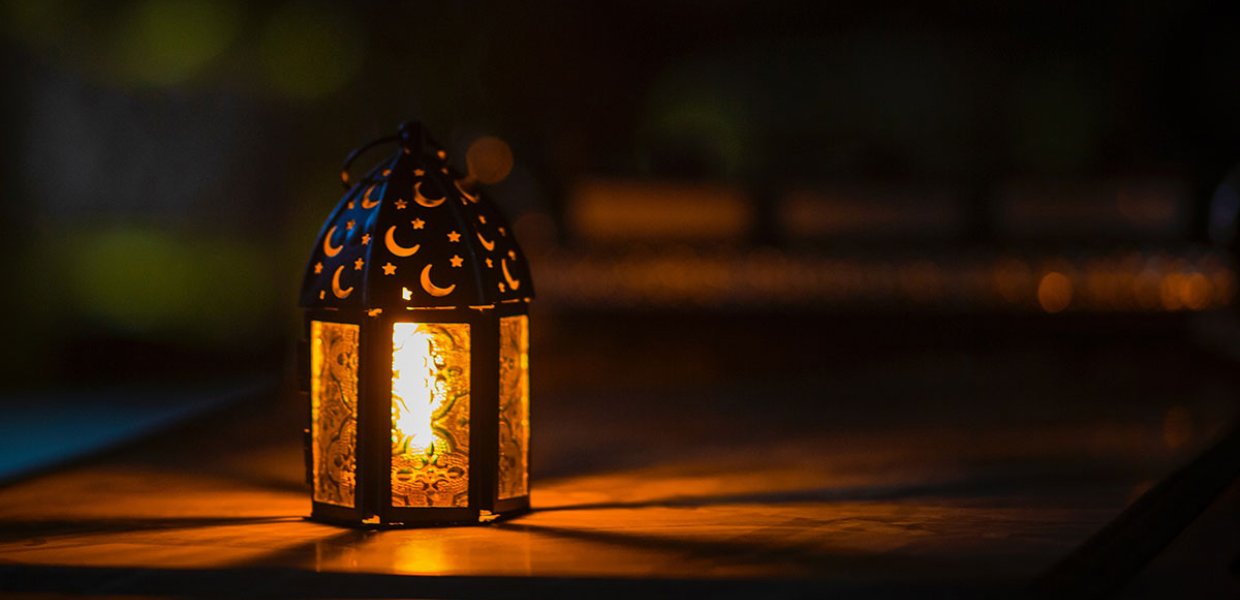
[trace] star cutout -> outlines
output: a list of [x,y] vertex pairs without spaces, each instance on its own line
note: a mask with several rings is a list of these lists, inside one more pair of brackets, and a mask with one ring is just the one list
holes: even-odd
[[516,260],[516,255],[515,251],[510,249],[508,252],[508,256],[510,260]]
[[446,152],[442,150],[438,150],[436,154],[438,158],[443,159],[447,158],[446,157]]
[[353,220],[349,220],[346,224],[346,228],[347,230],[351,230],[353,229],[355,225],[355,221]]
[[505,284],[501,282],[501,283],[498,284],[498,288],[500,292],[505,292],[506,290]]
[[370,240],[370,234],[364,234],[362,237],[362,244],[364,245],[368,245]]
[[457,268],[462,267],[463,263],[463,259],[458,255],[454,255],[450,260],[451,266]]
[[413,228],[419,230],[424,229],[425,223],[422,219],[418,218],[411,221]]
[[397,210],[404,210],[407,206],[407,200],[399,199],[395,201],[395,206]]
[[322,270],[323,270],[323,266],[322,262],[319,262],[315,264],[313,269],[315,274],[321,274]]
[[499,227],[498,230],[501,236],[505,236],[506,238],[506,229],[503,227]]
[[355,260],[354,265],[355,270],[362,270],[362,269],[364,265],[364,260],[361,258],[359,258]]
[[351,210],[355,208],[355,202],[350,200],[347,204],[347,209]]
[[389,276],[395,274],[397,267],[389,262],[382,266],[384,274]]
[[478,214],[478,219],[481,224],[486,224],[486,220],[485,216],[480,214],[479,216]]
[[415,169],[414,172],[415,176],[420,177],[422,177],[425,173],[426,172],[422,169]]
[[450,242],[456,243],[460,241],[461,236],[457,231],[453,231],[446,235]]
[[319,299],[321,300],[325,299],[325,292],[324,290],[320,290],[319,295]]
[[493,262],[491,258],[486,258],[485,261],[488,268],[493,268]]

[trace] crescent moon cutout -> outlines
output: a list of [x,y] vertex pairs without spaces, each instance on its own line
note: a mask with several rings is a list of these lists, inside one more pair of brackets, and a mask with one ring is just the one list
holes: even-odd
[[481,232],[477,232],[477,236],[479,240],[483,246],[487,251],[493,251],[495,245],[494,241],[488,241],[482,236]]
[[506,259],[501,259],[501,268],[503,276],[511,290],[515,291],[519,289],[521,281],[512,277],[507,266]]
[[370,194],[378,184],[372,184],[366,191],[363,197],[361,205],[363,209],[370,209],[378,205],[380,201],[370,201]]
[[332,293],[338,298],[343,299],[348,297],[352,292],[354,288],[351,286],[348,288],[341,288],[339,282],[341,273],[344,269],[344,265],[340,265],[335,271],[332,278]]
[[327,232],[324,237],[323,246],[323,252],[328,258],[336,256],[342,249],[344,244],[332,248],[331,241],[332,237],[337,227],[334,224]]
[[420,281],[423,289],[429,294],[434,297],[442,297],[452,293],[457,285],[453,284],[445,288],[441,288],[434,285],[430,278],[430,273],[432,264],[428,263],[424,268],[421,273]]
[[395,225],[389,227],[385,235],[385,241],[386,249],[392,254],[399,257],[408,257],[414,255],[420,249],[420,245],[415,245],[407,248],[399,245],[394,238],[394,233],[396,229]]
[[479,200],[478,196],[467,191],[460,185],[460,181],[458,180],[453,182],[456,188],[462,195],[466,199],[473,203],[477,203]]
[[421,181],[420,181],[414,185],[414,198],[416,203],[427,208],[433,208],[442,204],[446,200],[446,196],[435,200],[431,200],[422,195],[420,191]]

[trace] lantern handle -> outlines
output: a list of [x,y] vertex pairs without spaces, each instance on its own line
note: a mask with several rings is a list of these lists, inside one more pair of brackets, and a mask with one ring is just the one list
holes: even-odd
[[364,153],[369,150],[380,145],[392,142],[400,142],[406,153],[411,153],[416,147],[419,157],[426,142],[425,130],[419,121],[402,123],[397,134],[380,137],[352,150],[346,157],[341,168],[341,179],[343,187],[347,190],[350,186],[350,176],[349,171],[352,163]]

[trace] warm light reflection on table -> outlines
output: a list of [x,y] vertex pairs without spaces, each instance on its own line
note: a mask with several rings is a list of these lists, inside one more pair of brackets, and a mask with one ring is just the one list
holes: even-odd
[[[307,502],[293,475],[301,455],[296,447],[275,447],[257,454],[237,453],[224,457],[211,475],[175,469],[121,465],[63,472],[4,491],[0,519],[10,524],[0,544],[0,560],[27,564],[212,568],[269,563],[316,570],[406,574],[716,577],[794,576],[889,577],[894,564],[908,578],[961,576],[960,568],[985,565],[991,576],[1025,576],[1043,567],[1113,515],[1131,491],[1105,483],[1030,507],[1014,500],[1054,476],[1035,464],[1040,456],[1169,456],[1161,423],[1113,430],[1107,436],[1076,429],[1045,430],[1035,439],[1014,437],[1007,431],[984,432],[966,440],[951,432],[930,430],[859,437],[842,433],[823,439],[794,439],[785,443],[668,460],[660,464],[542,481],[534,490],[534,514],[488,527],[393,530],[350,530],[303,521]],[[970,467],[1008,460],[1002,473]],[[977,497],[972,489],[998,488]]]

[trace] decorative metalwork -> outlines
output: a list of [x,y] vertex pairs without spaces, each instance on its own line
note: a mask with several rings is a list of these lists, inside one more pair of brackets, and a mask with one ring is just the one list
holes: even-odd
[[529,423],[528,338],[528,317],[521,315],[500,318],[499,413],[499,499],[505,499],[528,495],[528,460],[530,427]]
[[391,504],[400,507],[468,507],[470,398],[470,328],[468,324],[395,323],[393,327]]
[[352,508],[355,503],[358,360],[359,326],[351,324],[311,321],[311,418],[313,469],[313,495],[314,501]]
[[[517,515],[529,510],[529,409],[527,304],[535,295],[528,266],[509,224],[479,186],[489,178],[452,170],[446,153],[418,123],[405,123],[396,134],[375,140],[349,153],[340,175],[347,191],[320,229],[307,263],[298,304],[307,311],[308,347],[309,377],[300,380],[301,391],[311,397],[311,428],[306,441],[313,500],[311,518],[331,523],[424,525],[461,524]],[[351,181],[350,166],[364,151],[392,142],[398,150],[355,181]]]
[[[377,142],[400,141],[403,150],[375,167],[369,174],[353,183],[321,230],[303,280],[300,304],[304,307],[354,308],[478,306],[532,298],[533,292],[527,263],[505,219],[466,175],[455,172],[447,163],[447,154],[417,125],[410,124],[397,135]],[[351,293],[356,286],[365,293]]]

